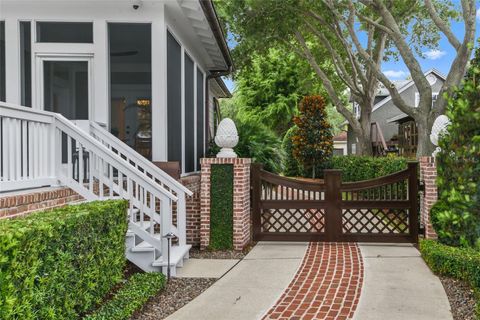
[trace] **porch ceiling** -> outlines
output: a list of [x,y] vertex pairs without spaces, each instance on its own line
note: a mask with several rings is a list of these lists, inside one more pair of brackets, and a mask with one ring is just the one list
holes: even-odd
[[[180,24],[176,26],[177,28],[181,25],[185,32],[191,39],[193,43],[197,43],[201,46],[202,52],[205,57],[206,67],[212,70],[225,69],[228,67],[221,50],[216,40],[213,32],[208,22],[204,12],[199,2],[195,0],[178,0],[178,5],[184,18],[188,21],[188,24]],[[179,12],[175,9],[176,1],[165,2],[169,13]]]

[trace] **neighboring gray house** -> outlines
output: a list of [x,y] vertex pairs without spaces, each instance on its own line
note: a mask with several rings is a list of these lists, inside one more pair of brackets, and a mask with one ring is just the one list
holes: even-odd
[[[390,95],[385,87],[381,86],[378,90],[371,118],[372,124],[372,139],[375,152],[380,146],[407,156],[415,154],[417,142],[417,133],[415,124],[412,118],[401,111],[394,105]],[[403,80],[399,81],[393,81],[402,97],[407,103],[413,106],[418,106],[419,100],[419,95],[413,80]],[[439,92],[445,80],[444,76],[437,70],[433,69],[426,72],[425,76],[432,87],[433,104],[435,102]],[[357,139],[351,127],[348,124],[347,135],[347,146],[348,154],[356,154],[356,147]],[[353,109],[358,117],[360,114],[359,106],[354,103]]]

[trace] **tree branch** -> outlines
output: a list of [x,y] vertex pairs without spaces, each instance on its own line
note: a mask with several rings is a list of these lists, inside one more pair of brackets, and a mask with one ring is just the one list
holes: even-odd
[[439,16],[437,13],[435,8],[431,0],[425,0],[425,5],[430,16],[437,27],[446,37],[451,45],[455,48],[456,51],[458,51],[460,47],[460,42],[453,33],[447,25]]
[[342,80],[352,91],[356,91],[357,93],[361,92],[360,88],[359,88],[356,80],[352,78],[347,70],[342,58],[333,48],[331,43],[323,33],[317,30],[307,21],[305,21],[307,28],[316,36],[321,40],[329,52],[334,62],[334,66],[336,70],[338,75]]
[[319,66],[310,50],[306,44],[306,42],[304,38],[299,31],[295,31],[295,36],[302,49],[305,56],[312,67],[323,83],[325,88],[337,110],[340,113],[344,116],[352,127],[357,130],[361,129],[359,121],[355,117],[353,113],[348,110],[340,99],[335,90],[330,80],[323,70]]

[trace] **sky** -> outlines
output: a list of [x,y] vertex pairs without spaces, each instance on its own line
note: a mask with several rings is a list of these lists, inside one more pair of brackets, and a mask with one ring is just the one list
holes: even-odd
[[[451,65],[455,57],[455,49],[450,44],[444,35],[442,33],[442,37],[437,48],[432,50],[425,50],[423,53],[426,58],[418,58],[423,71],[427,71],[434,68],[441,72],[442,74],[447,75]],[[387,61],[383,63],[382,69],[386,75],[388,77],[392,80],[405,80],[409,75],[408,69],[401,60],[399,61]],[[462,22],[452,22],[452,28],[453,32],[460,41],[463,39],[464,31],[464,27]],[[477,8],[477,25],[475,39],[480,38],[480,8]],[[230,79],[224,78],[225,83],[231,92],[233,92],[236,84]],[[231,49],[237,44],[229,36],[228,44]],[[474,46],[478,46],[477,42]]]

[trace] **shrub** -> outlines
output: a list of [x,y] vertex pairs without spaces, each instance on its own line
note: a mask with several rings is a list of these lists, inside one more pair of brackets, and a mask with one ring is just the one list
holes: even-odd
[[391,174],[403,170],[407,168],[407,159],[400,157],[380,157],[358,156],[349,155],[351,156],[333,156],[332,158],[330,167],[333,169],[338,169],[342,170],[342,180],[345,182],[351,182],[371,179]]
[[457,90],[448,100],[447,115],[451,121],[447,134],[441,137],[439,143],[441,151],[437,156],[439,199],[447,204],[448,210],[437,211],[435,218],[438,222],[436,226],[437,233],[442,235],[440,241],[454,245],[473,246],[480,246],[480,80],[480,50],[477,49],[466,79],[461,89]]
[[284,156],[281,147],[281,142],[272,131],[265,126],[254,119],[237,119],[236,123],[239,137],[239,144],[234,148],[239,157],[246,158],[252,158],[252,162],[258,162],[263,164],[265,169],[271,172],[278,173],[282,171],[282,160]]
[[92,308],[121,280],[125,263],[125,236],[127,229],[126,209],[128,204],[124,201],[104,201],[81,204],[32,214],[24,218],[0,221],[0,319],[76,319]]
[[233,165],[229,164],[217,164],[211,166],[211,189],[210,193],[211,197],[210,238],[209,248],[216,250],[217,249],[229,249],[233,248]]
[[123,320],[130,319],[133,313],[144,305],[148,299],[156,295],[157,292],[164,288],[166,283],[165,276],[160,273],[139,273],[132,276],[114,296],[114,297],[91,315],[84,318],[86,320]]
[[320,96],[308,96],[303,98],[299,106],[299,115],[294,118],[294,122],[298,128],[295,135],[292,137],[293,155],[297,159],[304,169],[310,173],[312,178],[323,177],[323,169],[327,168],[329,162],[333,153],[333,135],[331,131],[331,127],[327,119],[326,104],[324,98]]
[[300,164],[297,159],[293,155],[293,147],[292,138],[296,133],[299,127],[293,126],[286,133],[283,139],[282,144],[282,149],[285,155],[284,159],[283,168],[283,173],[285,176],[296,177],[301,176],[304,174]]
[[432,240],[420,240],[420,250],[423,258],[435,274],[450,277],[467,282],[471,287],[475,289],[477,296],[477,317],[480,317],[480,301],[479,297],[480,285],[480,252],[470,248],[458,248],[445,245]]

